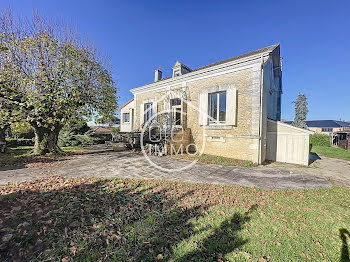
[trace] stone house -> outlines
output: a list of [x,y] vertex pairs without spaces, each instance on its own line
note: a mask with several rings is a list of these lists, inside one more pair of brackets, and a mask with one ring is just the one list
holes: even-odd
[[350,123],[344,121],[330,120],[308,120],[310,121],[306,121],[306,126],[307,124],[308,129],[320,134],[327,134],[329,135],[333,133],[344,131],[350,131]]
[[[121,132],[129,132],[141,129],[144,123],[160,112],[171,112],[174,124],[181,126],[190,134],[190,142],[207,154],[247,160],[257,163],[262,163],[267,159],[276,160],[278,150],[284,154],[289,154],[288,151],[293,150],[299,154],[294,160],[283,158],[283,162],[288,162],[304,164],[308,164],[308,139],[309,131],[301,130],[293,127],[292,129],[279,122],[281,115],[282,76],[282,60],[280,56],[280,45],[276,44],[201,67],[193,69],[177,61],[173,67],[173,71],[171,76],[163,78],[161,70],[155,70],[154,82],[130,90],[135,97],[121,107]],[[297,139],[303,148],[294,149],[287,146],[288,142],[282,142],[282,151],[278,149],[280,139],[277,132],[281,130],[290,136],[287,140]],[[272,146],[267,146],[269,142]]]

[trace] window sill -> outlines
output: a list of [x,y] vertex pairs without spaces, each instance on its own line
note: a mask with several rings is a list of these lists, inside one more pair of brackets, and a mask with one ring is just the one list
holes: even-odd
[[210,130],[215,130],[213,129],[222,130],[229,130],[233,128],[233,126],[232,125],[220,124],[212,124],[204,126],[205,129]]

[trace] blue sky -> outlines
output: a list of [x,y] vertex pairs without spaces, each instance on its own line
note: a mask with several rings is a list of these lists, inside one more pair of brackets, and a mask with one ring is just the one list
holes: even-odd
[[149,0],[145,1],[79,0],[61,0],[57,1],[39,0],[0,0],[0,7],[11,7],[17,14],[29,16],[34,8],[46,16],[60,18],[76,26],[79,31],[97,44],[99,50],[110,58],[116,83],[119,89],[119,104],[121,105],[132,97],[130,89],[153,81],[155,69],[162,65],[164,77],[170,75],[173,64],[178,60],[193,68],[276,43],[281,43],[281,54],[283,58],[283,79],[282,118],[290,120],[294,118],[294,108],[292,102],[300,91],[307,94],[309,105],[308,119],[340,119],[350,120],[350,85],[349,81],[350,71],[350,1],[193,1],[163,1]]

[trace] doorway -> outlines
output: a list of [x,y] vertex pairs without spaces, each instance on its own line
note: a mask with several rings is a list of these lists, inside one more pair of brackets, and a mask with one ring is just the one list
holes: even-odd
[[175,98],[177,99],[171,99],[171,109],[172,125],[176,127],[181,127],[182,125],[182,104],[181,99]]

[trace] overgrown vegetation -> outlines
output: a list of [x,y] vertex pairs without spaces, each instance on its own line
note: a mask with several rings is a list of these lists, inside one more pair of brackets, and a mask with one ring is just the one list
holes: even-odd
[[321,134],[312,134],[314,135],[310,135],[310,144],[313,146],[317,146],[330,147],[330,137],[329,135]]
[[341,257],[346,258],[348,240],[345,234],[349,231],[350,219],[348,188],[337,187],[306,190],[261,190],[254,188],[198,184],[189,184],[165,181],[128,180],[124,179],[100,180],[89,178],[71,179],[52,177],[39,181],[22,183],[15,185],[0,186],[0,204],[2,209],[0,220],[2,224],[0,248],[0,257],[1,261],[18,260],[45,261],[180,261],[298,261],[306,260],[317,261],[341,261]]
[[241,160],[230,158],[220,156],[216,156],[207,154],[198,155],[178,154],[179,155],[174,155],[172,156],[177,157],[189,160],[198,160],[198,162],[209,164],[213,164],[227,166],[234,166],[251,167],[256,166],[258,165],[250,161],[245,160]]
[[312,146],[311,152],[315,153],[321,156],[324,156],[329,157],[342,159],[346,160],[350,160],[350,151],[342,148],[326,146]]

